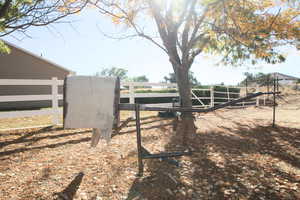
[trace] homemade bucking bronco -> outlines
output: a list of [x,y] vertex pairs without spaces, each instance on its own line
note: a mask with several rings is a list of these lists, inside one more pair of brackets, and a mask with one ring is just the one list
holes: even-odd
[[119,78],[87,76],[70,76],[65,79],[64,86],[64,110],[63,112],[64,128],[93,128],[93,133],[90,146],[95,147],[101,138],[110,141],[113,129],[118,130],[123,126],[119,126],[120,120],[120,110],[135,111],[136,130],[139,173],[138,174],[139,176],[143,175],[143,159],[152,159],[156,158],[164,160],[174,164],[178,163],[169,157],[177,157],[187,155],[191,155],[192,151],[176,152],[168,152],[156,154],[152,154],[142,146],[141,137],[140,111],[152,111],[185,112],[205,113],[217,110],[265,94],[274,94],[274,109],[275,107],[275,94],[281,93],[275,91],[275,80],[274,83],[274,92],[260,92],[252,94],[242,98],[236,99],[226,103],[217,105],[213,107],[203,109],[199,108],[174,107],[150,107],[146,105],[134,104],[120,104],[120,83]]

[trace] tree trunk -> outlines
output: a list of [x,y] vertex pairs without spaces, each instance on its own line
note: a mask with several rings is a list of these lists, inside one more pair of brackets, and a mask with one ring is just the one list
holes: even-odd
[[[173,68],[176,69],[177,84],[178,86],[181,103],[182,107],[192,107],[191,91],[191,87],[188,74],[188,67],[184,66],[179,66],[175,67]],[[179,123],[177,131],[178,134],[182,135],[183,144],[185,145],[189,143],[188,140],[195,134],[196,128],[194,122],[194,117],[192,113],[188,112],[186,113],[182,113],[181,117],[181,121]]]

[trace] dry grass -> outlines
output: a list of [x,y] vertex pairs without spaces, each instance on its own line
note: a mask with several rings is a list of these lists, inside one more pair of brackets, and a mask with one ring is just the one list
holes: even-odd
[[[89,129],[64,130],[60,128],[47,128],[6,132],[0,132],[0,199],[107,199],[111,200],[130,199],[242,199],[300,199],[300,102],[300,98],[284,97],[280,102],[287,102],[278,106],[276,129],[271,127],[272,109],[266,107],[241,109],[223,110],[198,116],[196,123],[199,128],[190,145],[195,151],[192,156],[179,158],[181,166],[177,167],[158,160],[145,160],[145,176],[141,178],[136,177],[137,167],[135,130],[134,123],[130,123],[128,127],[123,129],[120,135],[114,137],[108,145],[104,142],[94,149],[89,148],[91,133]],[[149,116],[143,122],[143,142],[146,148],[152,152],[168,151],[176,149],[176,138],[170,125],[173,121]],[[129,114],[123,112],[123,119]]]
[[[0,131],[4,129],[16,129],[30,127],[46,126],[50,126],[52,123],[52,116],[48,115],[43,116],[24,117],[20,118],[14,118],[0,119]],[[126,111],[122,111],[121,114],[121,119],[126,119],[130,117],[131,117],[133,112]],[[146,117],[149,116],[154,115],[157,113],[151,112],[142,112],[142,114],[141,115]],[[62,119],[61,117],[60,122],[62,125]]]

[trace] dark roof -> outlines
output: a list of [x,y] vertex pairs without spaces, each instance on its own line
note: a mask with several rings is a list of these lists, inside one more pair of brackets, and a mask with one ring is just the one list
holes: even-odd
[[24,53],[36,58],[37,59],[42,60],[40,61],[46,62],[52,65],[53,65],[53,66],[65,71],[70,72],[70,74],[75,74],[75,72],[59,65],[55,63],[54,62],[44,58],[41,56],[39,56],[33,53],[28,51],[29,50],[24,49],[13,44],[4,40],[2,40],[5,44],[9,46],[17,49],[23,52],[24,52]]
[[271,77],[273,77],[277,78],[278,76],[278,79],[291,80],[296,80],[300,79],[300,78],[299,78],[292,76],[276,72],[272,73],[270,73]]

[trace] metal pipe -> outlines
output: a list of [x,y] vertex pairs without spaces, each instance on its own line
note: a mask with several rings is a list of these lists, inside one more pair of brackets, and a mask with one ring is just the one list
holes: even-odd
[[278,75],[276,79],[277,85],[277,92],[279,92],[279,80]]
[[248,78],[246,78],[246,95],[248,95]]
[[[257,92],[259,93],[252,94],[242,98],[233,100],[229,102],[222,104],[217,105],[213,107],[204,109],[195,108],[181,107],[174,107],[176,108],[168,107],[170,108],[162,107],[149,107],[146,105],[141,105],[139,106],[139,110],[148,111],[159,111],[178,112],[193,112],[204,113],[209,112],[226,107],[249,99],[254,98],[261,95],[266,94],[273,94],[273,92],[265,93],[261,92]],[[135,110],[135,104],[120,104],[119,106],[120,110]],[[276,92],[274,93],[278,94],[281,92]]]
[[161,158],[175,157],[179,157],[185,155],[191,155],[191,152],[172,152],[168,153],[162,153],[156,154],[144,155],[143,158],[146,159]]
[[141,136],[140,121],[140,106],[139,104],[135,104],[135,108],[136,122],[136,131],[137,135],[136,136],[137,140],[137,144],[138,160],[138,166],[139,170],[138,172],[138,176],[142,176],[143,174],[143,169],[142,152]]
[[275,115],[276,109],[275,111],[276,107],[276,80],[274,77],[273,88],[273,92],[274,90],[273,95],[273,122],[272,126],[274,129],[275,125]]

